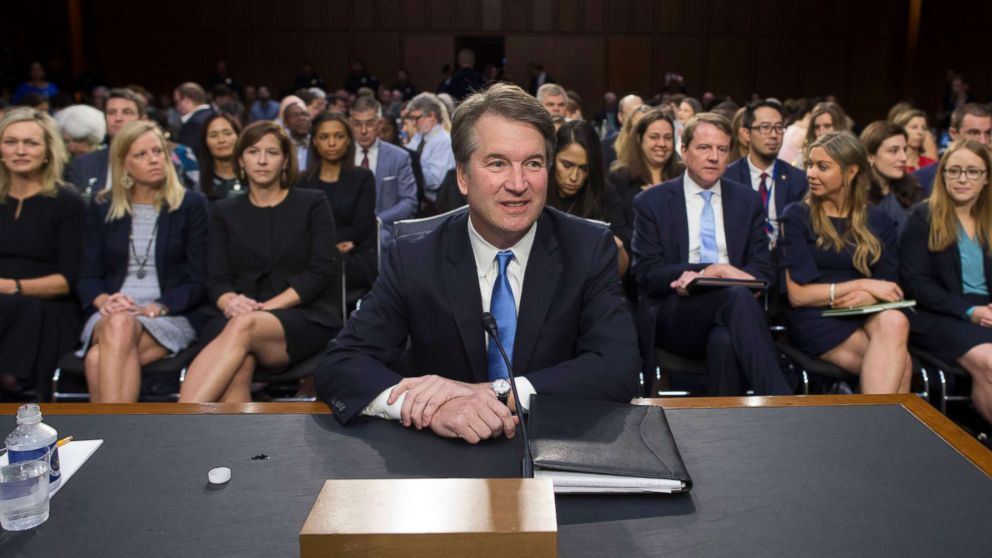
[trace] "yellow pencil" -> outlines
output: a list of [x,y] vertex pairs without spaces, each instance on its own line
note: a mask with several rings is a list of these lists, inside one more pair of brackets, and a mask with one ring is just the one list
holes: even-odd
[[62,439],[57,442],[57,447],[60,447],[72,441],[73,441],[73,436],[69,436],[67,437]]

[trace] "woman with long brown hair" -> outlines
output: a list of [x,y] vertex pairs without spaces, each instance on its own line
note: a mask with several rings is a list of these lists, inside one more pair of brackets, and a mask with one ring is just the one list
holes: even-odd
[[919,205],[909,217],[901,238],[902,255],[900,269],[906,292],[916,300],[918,317],[913,321],[912,343],[948,362],[957,362],[973,376],[972,401],[985,420],[992,424],[992,309],[989,288],[992,283],[992,206],[989,193],[989,172],[992,167],[989,151],[976,141],[964,140],[953,143],[939,162],[932,192],[928,202]]
[[909,320],[899,310],[887,310],[864,317],[824,318],[821,311],[828,308],[851,308],[901,300],[904,294],[896,282],[898,263],[895,225],[885,212],[868,204],[869,166],[866,150],[852,134],[835,132],[824,135],[810,145],[806,152],[809,191],[804,201],[790,205],[781,217],[782,230],[780,244],[790,309],[786,314],[790,340],[797,348],[860,376],[862,393],[907,393],[910,385],[911,363],[907,347]]
[[897,223],[897,227],[900,231],[912,207],[925,197],[924,193],[917,180],[911,173],[907,172],[907,134],[903,128],[890,122],[878,120],[868,125],[862,132],[859,138],[866,150],[871,168],[871,177],[868,197],[870,203],[883,209]]

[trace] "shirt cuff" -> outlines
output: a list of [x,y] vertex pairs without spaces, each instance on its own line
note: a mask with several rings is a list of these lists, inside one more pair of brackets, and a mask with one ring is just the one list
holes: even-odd
[[530,381],[524,377],[517,377],[515,380],[515,384],[520,401],[520,403],[523,408],[523,412],[528,412],[531,396],[537,393]]
[[406,396],[406,393],[401,394],[397,400],[391,405],[386,404],[395,385],[381,392],[361,413],[360,415],[376,417],[388,420],[401,420],[401,408]]
[[966,316],[969,320],[971,319],[977,307],[973,306],[967,310],[965,314]]

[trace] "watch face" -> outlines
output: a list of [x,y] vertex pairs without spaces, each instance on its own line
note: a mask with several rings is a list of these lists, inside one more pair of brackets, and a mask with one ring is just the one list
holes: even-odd
[[497,396],[501,396],[505,395],[510,392],[511,387],[509,381],[505,379],[499,379],[491,382],[490,387],[496,394]]

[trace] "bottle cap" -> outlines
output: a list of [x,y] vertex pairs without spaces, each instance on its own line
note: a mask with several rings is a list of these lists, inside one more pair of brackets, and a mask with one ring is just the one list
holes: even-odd
[[208,474],[208,479],[210,484],[223,484],[229,481],[231,477],[231,472],[230,468],[224,467],[220,467],[209,470]]
[[40,423],[42,419],[42,414],[39,405],[32,403],[28,403],[19,407],[17,413],[17,424],[33,424]]

